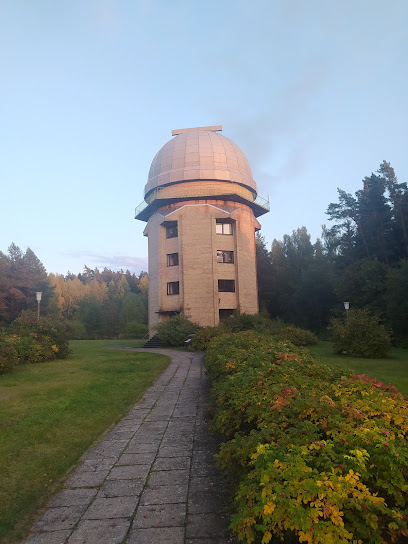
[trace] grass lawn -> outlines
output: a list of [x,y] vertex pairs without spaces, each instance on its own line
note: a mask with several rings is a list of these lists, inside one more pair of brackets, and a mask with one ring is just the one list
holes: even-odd
[[105,346],[120,345],[139,348],[143,341],[97,341],[73,341],[69,344],[73,352],[68,359],[18,367],[9,375],[0,376],[0,542],[10,544],[18,542],[24,537],[33,522],[35,515],[64,484],[72,468],[98,437],[119,420],[169,364],[169,358],[163,355],[103,349]]
[[327,341],[321,341],[316,345],[308,348],[317,358],[331,366],[346,369],[351,369],[357,374],[365,374],[381,381],[386,384],[390,383],[396,386],[399,391],[408,397],[408,349],[394,349],[388,357],[384,359],[371,359],[346,357],[338,355],[333,352],[332,343]]

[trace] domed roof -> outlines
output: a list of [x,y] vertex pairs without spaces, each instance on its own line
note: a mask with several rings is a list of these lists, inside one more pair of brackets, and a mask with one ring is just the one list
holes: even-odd
[[257,187],[252,175],[251,169],[247,159],[239,147],[228,138],[216,132],[223,129],[219,126],[215,127],[200,127],[188,129],[183,129],[172,131],[174,137],[161,148],[153,159],[145,188],[145,195],[158,187],[179,182],[209,180],[216,180],[234,182],[246,186],[257,195]]

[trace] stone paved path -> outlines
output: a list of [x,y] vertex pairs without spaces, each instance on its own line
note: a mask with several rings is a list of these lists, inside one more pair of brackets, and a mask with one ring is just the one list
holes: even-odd
[[171,356],[172,361],[168,368],[115,428],[83,458],[83,462],[67,482],[65,487],[34,526],[32,534],[23,544],[151,544],[226,544],[234,541],[228,533],[228,519],[222,512],[225,505],[222,478],[215,465],[213,456],[217,449],[217,438],[209,432],[205,418],[209,397],[209,383],[204,374],[201,354],[159,349],[153,351]]

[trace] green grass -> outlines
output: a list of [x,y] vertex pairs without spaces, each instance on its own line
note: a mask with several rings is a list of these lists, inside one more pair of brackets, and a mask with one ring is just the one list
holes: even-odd
[[332,343],[327,341],[320,341],[317,345],[307,347],[317,358],[333,367],[345,369],[346,370],[351,369],[357,374],[366,374],[379,380],[386,384],[390,383],[396,386],[401,393],[408,397],[408,349],[394,349],[388,357],[384,359],[371,359],[346,357],[335,354],[333,351]]
[[144,341],[73,341],[69,344],[73,352],[68,359],[33,365],[23,365],[15,368],[12,374],[0,376],[0,542],[10,544],[18,542],[25,536],[38,512],[62,486],[84,452],[109,428],[119,420],[169,364],[169,358],[163,355],[103,349],[105,346],[116,345],[139,347]]

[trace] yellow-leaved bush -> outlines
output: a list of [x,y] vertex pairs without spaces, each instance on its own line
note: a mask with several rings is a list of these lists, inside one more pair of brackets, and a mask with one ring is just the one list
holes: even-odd
[[338,371],[314,360],[310,354],[291,345],[250,331],[237,334],[225,334],[214,339],[206,351],[206,366],[213,380],[213,394],[216,406],[213,428],[224,433],[226,440],[222,445],[217,458],[220,466],[229,470],[237,489],[231,527],[242,541],[267,543],[277,538],[314,544],[341,543],[401,543],[407,541],[408,489],[408,402],[396,389],[371,378]]

